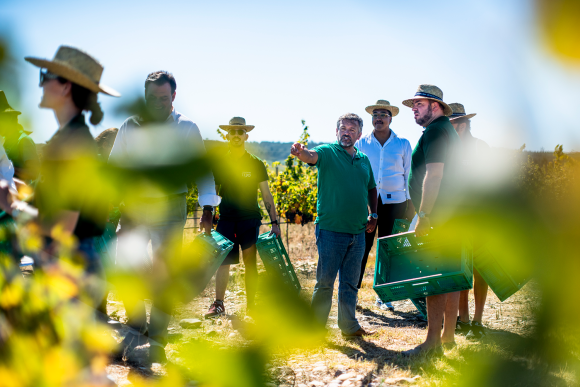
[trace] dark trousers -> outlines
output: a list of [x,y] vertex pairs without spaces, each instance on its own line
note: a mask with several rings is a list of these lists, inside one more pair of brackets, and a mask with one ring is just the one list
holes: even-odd
[[393,203],[383,204],[381,198],[379,197],[377,209],[378,220],[377,221],[377,226],[372,233],[365,233],[365,241],[366,243],[365,250],[361,266],[360,276],[358,284],[358,289],[362,288],[361,287],[369,254],[373,246],[375,235],[378,229],[378,237],[380,238],[386,236],[391,235],[395,219],[403,219],[407,208],[407,202],[397,203]]

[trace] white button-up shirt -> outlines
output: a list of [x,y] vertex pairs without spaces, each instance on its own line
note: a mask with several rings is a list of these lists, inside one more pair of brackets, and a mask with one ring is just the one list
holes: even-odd
[[389,138],[382,146],[372,132],[362,137],[355,143],[355,147],[367,155],[371,163],[372,168],[377,186],[377,192],[381,199],[383,204],[392,203],[401,203],[410,198],[407,186],[411,162],[412,150],[408,140],[398,137],[391,129],[391,134]]
[[[204,143],[199,129],[196,124],[186,117],[173,109],[164,124],[150,124],[145,128],[140,126],[136,117],[131,117],[125,121],[119,130],[109,157],[109,162],[123,166],[130,166],[165,165],[175,163],[184,162],[194,157],[203,157],[206,153]],[[199,195],[198,199],[200,206],[208,205],[217,206],[222,198],[216,195],[213,174],[209,174],[196,180]],[[185,184],[171,192],[162,192],[155,189],[143,189],[142,196],[147,197],[158,197],[162,195],[187,193],[187,185]]]

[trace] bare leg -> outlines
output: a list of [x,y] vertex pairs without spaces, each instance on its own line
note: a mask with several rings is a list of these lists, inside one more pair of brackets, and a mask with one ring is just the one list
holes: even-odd
[[475,313],[473,319],[473,321],[481,323],[482,321],[482,317],[486,299],[488,289],[488,285],[478,272],[478,271],[474,269],[474,287],[475,309]]
[[422,350],[430,350],[441,345],[441,326],[446,306],[447,294],[440,294],[442,295],[429,296],[426,298],[427,302],[428,326],[428,330],[426,340],[421,346]]
[[441,342],[446,343],[454,341],[454,337],[456,325],[456,319],[460,296],[460,292],[454,292],[446,294],[447,298],[445,308],[444,321],[444,325],[443,332],[441,338]]
[[464,290],[460,292],[459,305],[459,316],[461,321],[467,323],[469,322],[469,305],[468,301],[469,297],[469,290]]
[[227,287],[229,279],[229,275],[230,265],[223,265],[219,267],[219,268],[216,274],[216,300],[219,300],[223,301],[225,297],[225,294]]
[[254,245],[242,251],[242,254],[244,262],[245,268],[245,279],[247,302],[247,307],[250,309],[255,306],[255,298],[257,287],[258,278],[257,263],[256,246]]

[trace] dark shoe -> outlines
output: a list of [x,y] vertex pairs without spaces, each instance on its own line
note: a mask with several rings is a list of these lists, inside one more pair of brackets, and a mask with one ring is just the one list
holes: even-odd
[[205,315],[205,319],[215,318],[225,314],[225,308],[224,304],[222,300],[215,300],[210,307],[208,311]]
[[414,348],[406,351],[401,352],[402,357],[409,357],[421,355],[439,357],[444,355],[443,348],[440,346],[432,348],[428,350],[424,350],[421,346],[418,346]]
[[466,339],[470,340],[471,341],[476,341],[484,339],[486,335],[486,329],[481,323],[477,322],[472,322],[470,331],[468,333],[466,337]]
[[138,333],[129,332],[122,341],[119,345],[119,348],[113,352],[112,357],[115,359],[121,360],[131,354],[136,347],[144,345],[148,342],[148,338],[145,336]]
[[468,322],[462,322],[458,316],[455,332],[457,334],[463,335],[467,335],[471,328],[471,324]]
[[166,356],[165,349],[160,345],[151,345],[149,351],[149,359],[150,363],[156,363],[165,364],[169,361],[168,360]]
[[351,334],[346,334],[343,332],[342,331],[342,336],[346,338],[350,338],[366,336],[372,335],[376,333],[376,331],[366,330],[362,329],[364,328],[359,328],[357,331]]

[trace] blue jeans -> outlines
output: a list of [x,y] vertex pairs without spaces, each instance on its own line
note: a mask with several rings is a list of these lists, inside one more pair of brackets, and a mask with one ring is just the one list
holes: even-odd
[[[187,209],[186,194],[179,194],[147,202],[141,204],[140,218],[131,220],[121,217],[121,230],[137,228],[145,232],[152,245],[153,259],[167,259],[167,249],[171,244],[176,242],[175,236],[181,241],[187,216]],[[173,302],[154,294],[151,309],[149,326],[147,326],[145,305],[143,301],[134,304],[124,301],[129,326],[134,329],[143,333],[148,329],[149,338],[164,346],[167,342],[167,331],[173,308]],[[147,254],[147,244],[139,247]],[[117,261],[124,258],[117,256]]]
[[312,306],[316,319],[322,324],[326,324],[331,309],[334,284],[338,273],[339,277],[338,304],[338,325],[344,334],[352,334],[361,328],[355,316],[356,306],[357,288],[365,246],[365,231],[355,234],[339,233],[321,229],[316,224],[316,243],[319,255],[316,282],[312,298]]

